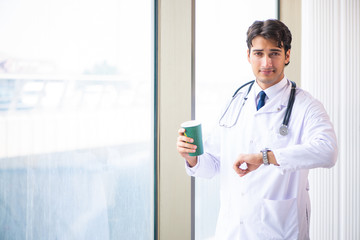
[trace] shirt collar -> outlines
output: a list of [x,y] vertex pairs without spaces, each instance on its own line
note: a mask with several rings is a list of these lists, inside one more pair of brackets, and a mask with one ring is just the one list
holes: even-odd
[[286,76],[284,76],[284,77],[281,81],[274,85],[264,90],[261,89],[261,88],[255,80],[254,89],[255,95],[255,99],[257,99],[260,92],[260,91],[264,91],[266,94],[266,99],[270,99],[274,97],[284,89],[282,88],[285,88],[288,82]]

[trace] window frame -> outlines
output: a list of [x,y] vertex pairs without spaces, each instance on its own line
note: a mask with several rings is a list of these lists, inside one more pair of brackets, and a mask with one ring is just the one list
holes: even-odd
[[194,43],[194,26],[195,0],[176,1],[172,0],[156,0],[156,8],[156,61],[156,79],[155,83],[156,123],[156,190],[156,222],[155,239],[193,239],[193,217],[192,204],[193,200],[192,187],[194,180],[185,174],[184,161],[177,152],[176,147],[177,132],[181,123],[194,117]]

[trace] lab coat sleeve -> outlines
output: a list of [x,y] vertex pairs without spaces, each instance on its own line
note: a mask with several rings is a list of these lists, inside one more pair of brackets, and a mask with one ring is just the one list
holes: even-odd
[[301,169],[308,169],[320,167],[329,168],[335,165],[337,158],[337,141],[333,126],[322,104],[311,96],[310,103],[304,108],[303,117],[304,115],[300,136],[300,143],[282,148],[272,150],[279,165],[278,169],[282,172],[291,171]]
[[220,131],[219,127],[216,127],[208,138],[204,142],[204,154],[198,156],[198,160],[197,164],[193,167],[189,166],[185,160],[185,166],[187,174],[195,177],[210,178],[214,177],[219,172],[220,168]]

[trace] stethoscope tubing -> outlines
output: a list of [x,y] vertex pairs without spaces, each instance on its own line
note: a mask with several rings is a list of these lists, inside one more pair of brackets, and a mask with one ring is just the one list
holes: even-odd
[[292,111],[293,105],[295,100],[296,84],[295,82],[291,81],[292,86],[291,91],[287,108],[287,110],[284,117],[283,124],[283,125],[288,126],[289,121]]

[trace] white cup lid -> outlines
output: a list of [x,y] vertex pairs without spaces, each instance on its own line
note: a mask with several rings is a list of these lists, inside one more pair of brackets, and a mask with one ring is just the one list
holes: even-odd
[[181,124],[181,127],[192,127],[197,126],[201,124],[199,121],[195,120],[190,120],[192,121],[187,121]]

